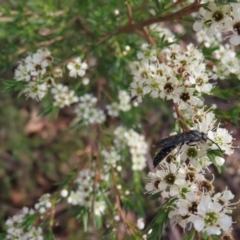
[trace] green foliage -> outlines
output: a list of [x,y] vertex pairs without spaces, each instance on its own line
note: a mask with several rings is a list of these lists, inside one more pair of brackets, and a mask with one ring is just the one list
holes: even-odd
[[149,236],[149,239],[158,239],[162,236],[164,228],[168,222],[169,221],[168,216],[168,215],[171,210],[171,206],[173,205],[174,201],[175,200],[170,200],[164,204],[157,210],[159,211],[158,213],[148,226],[146,233],[151,229],[152,229],[152,231]]
[[196,236],[196,231],[195,230],[191,230],[189,234],[187,234],[189,235],[185,237],[181,240],[194,240],[195,234]]
[[[141,26],[145,21],[165,16],[181,10],[181,5],[169,0],[159,0],[149,1],[139,0],[117,1],[113,0],[63,1],[58,0],[36,1],[4,1],[0,7],[0,36],[1,46],[0,53],[1,79],[0,123],[1,127],[0,138],[0,172],[2,183],[0,190],[5,193],[0,199],[5,204],[19,209],[23,206],[33,206],[37,199],[45,192],[53,193],[54,202],[62,204],[66,199],[60,197],[59,190],[64,189],[71,191],[80,170],[89,168],[95,170],[95,175],[89,178],[99,183],[99,191],[107,205],[106,216],[95,216],[92,208],[80,207],[65,204],[62,210],[58,210],[51,220],[49,214],[44,221],[45,232],[44,239],[51,240],[64,236],[68,239],[88,239],[92,238],[117,239],[117,230],[122,234],[120,224],[127,225],[132,235],[124,236],[124,239],[142,239],[142,232],[138,231],[132,219],[125,222],[114,222],[114,218],[121,210],[123,215],[132,215],[134,220],[142,215],[146,219],[150,216],[149,209],[155,209],[159,194],[144,197],[144,187],[147,171],[133,171],[129,149],[117,149],[122,158],[106,172],[104,172],[104,162],[101,158],[101,150],[110,148],[115,139],[113,132],[116,126],[121,125],[145,135],[150,147],[155,140],[159,141],[163,135],[169,134],[169,130],[177,132],[183,132],[181,124],[189,124],[174,120],[172,104],[163,100],[146,98],[139,107],[132,107],[131,112],[120,112],[119,117],[113,118],[108,116],[103,125],[95,124],[88,126],[81,120],[74,122],[75,114],[70,106],[60,109],[54,106],[52,95],[48,95],[39,103],[23,97],[23,90],[27,82],[5,79],[14,79],[13,66],[16,66],[18,61],[41,48],[48,48],[54,57],[53,68],[47,70],[46,76],[51,76],[54,67],[63,68],[63,78],[55,78],[55,84],[61,83],[74,90],[78,97],[90,92],[99,99],[97,106],[106,112],[106,106],[118,100],[118,90],[128,90],[133,77],[129,72],[129,64],[134,61],[143,43],[149,42],[149,36],[155,41],[155,48],[159,50],[159,60],[163,49],[176,43],[184,37],[190,37],[195,34],[189,27],[195,20],[190,14],[173,19],[168,18],[164,21],[171,30],[176,29],[171,24],[180,20],[186,30],[179,33],[173,42],[168,41],[168,36],[152,29],[148,37],[145,30],[150,26]],[[232,103],[232,107],[227,111],[215,110],[218,119],[238,125],[239,119],[239,85],[232,74],[226,86],[222,82],[212,90],[213,96]],[[147,228],[146,233],[152,229],[149,239],[159,239],[162,235],[165,226],[169,223],[168,215],[175,200],[171,200],[164,204]],[[76,57],[80,57],[90,63],[86,76],[90,79],[89,85],[83,85],[81,77],[73,78],[69,77],[66,64]],[[214,62],[213,54],[217,47],[205,48],[202,43],[199,47],[207,59]],[[34,225],[42,220],[35,214],[26,218],[22,224],[24,228]],[[4,208],[0,214],[1,226],[4,230],[5,217],[12,214],[12,209]],[[214,164],[215,156],[222,156],[219,150],[210,150],[207,154]],[[194,240],[195,231],[191,231],[185,240]],[[60,234],[54,227],[60,223]],[[116,203],[116,195],[120,199],[119,207]],[[109,174],[108,180],[101,179]],[[121,171],[116,170],[118,166],[122,167]],[[122,186],[120,190],[116,190],[118,185]],[[7,237],[2,233],[0,239]],[[131,48],[126,53],[126,46]],[[151,157],[148,156],[149,161],[151,166]],[[218,166],[218,172],[223,170]]]
[[[5,94],[9,94],[13,92],[22,90],[26,84],[25,82],[19,81],[3,80],[2,79],[2,84],[3,86],[1,90],[1,92]],[[21,94],[17,95],[20,96],[20,95]]]

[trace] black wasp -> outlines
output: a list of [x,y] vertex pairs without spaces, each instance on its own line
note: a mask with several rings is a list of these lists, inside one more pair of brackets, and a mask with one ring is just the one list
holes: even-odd
[[213,141],[214,140],[209,139],[205,133],[197,131],[198,130],[191,130],[189,131],[174,135],[167,138],[162,139],[162,140],[155,144],[155,147],[159,147],[162,148],[155,157],[153,161],[154,168],[155,167],[170,153],[178,146],[180,145],[179,151],[184,144],[186,144],[190,146],[194,146],[198,144],[196,143],[203,142],[207,142],[205,141],[209,140],[212,142],[222,151],[218,144]]

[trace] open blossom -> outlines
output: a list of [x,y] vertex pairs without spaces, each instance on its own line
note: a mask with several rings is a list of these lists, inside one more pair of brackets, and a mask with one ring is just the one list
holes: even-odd
[[8,219],[6,222],[7,234],[5,239],[9,240],[18,239],[28,240],[29,239],[43,240],[44,239],[43,235],[43,231],[41,227],[29,226],[26,228],[24,224],[24,223],[27,219],[29,217],[35,213],[36,212],[32,209],[29,209],[25,207],[24,207],[21,212]]
[[213,200],[209,195],[204,195],[206,196],[202,196],[202,198],[200,202],[197,207],[197,210],[196,215],[192,215],[191,218],[192,221],[195,229],[200,232],[201,231],[206,231],[208,235],[219,235],[224,231],[228,231],[232,224],[232,218],[226,214],[227,213],[223,211],[223,206],[219,203]]
[[15,71],[15,76],[14,78],[18,81],[28,81],[32,80],[36,81],[37,80],[41,80],[41,79],[46,72],[46,68],[52,63],[53,59],[50,52],[46,49],[39,49],[36,53],[32,54],[29,54],[26,58],[22,60],[18,67]]
[[73,90],[69,90],[68,87],[61,84],[56,84],[51,90],[51,91],[53,95],[54,101],[54,105],[58,107],[62,108],[66,106],[70,106],[73,103],[78,102],[79,99],[78,98]]
[[91,94],[85,94],[79,98],[79,102],[77,106],[75,108],[75,112],[77,116],[77,119],[82,120],[84,124],[88,125],[91,124],[97,123],[100,124],[104,122],[106,118],[105,114],[104,114],[103,110],[99,109],[95,106],[97,102],[97,98],[95,97]]
[[36,82],[29,82],[26,86],[23,92],[27,98],[29,97],[38,101],[39,101],[47,94],[48,90],[47,84],[45,83],[40,84]]
[[84,76],[86,71],[88,67],[87,63],[86,62],[82,62],[81,58],[79,57],[76,58],[69,63],[68,63],[67,67],[69,70],[71,72],[68,74],[72,77],[76,78],[78,76],[82,77]]
[[208,4],[206,9],[202,7],[203,8],[200,8],[199,12],[201,16],[201,20],[196,21],[193,25],[193,29],[196,31],[205,30],[206,34],[210,37],[211,37],[220,33],[218,32],[232,32],[228,35],[229,41],[232,45],[239,45],[240,43],[240,32],[239,27],[240,19],[239,15],[240,11],[240,4],[238,3],[230,3],[223,5],[217,5],[216,3],[212,2]]
[[[222,128],[217,128],[216,131],[209,131],[208,133],[208,137],[218,144],[221,149],[225,154],[230,155],[233,153],[233,148],[232,144],[233,138],[226,129]],[[212,144],[211,148],[215,149],[219,149],[218,148],[215,144]]]

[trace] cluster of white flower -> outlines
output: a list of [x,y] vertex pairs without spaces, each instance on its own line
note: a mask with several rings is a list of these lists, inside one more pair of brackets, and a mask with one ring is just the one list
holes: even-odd
[[[213,234],[218,235],[225,231],[229,231],[232,224],[232,218],[228,215],[233,212],[229,200],[233,200],[234,196],[228,189],[221,193],[214,194],[214,188],[211,182],[206,179],[203,174],[203,170],[199,171],[192,166],[184,164],[179,164],[179,160],[169,163],[163,162],[160,166],[160,170],[157,170],[156,173],[149,173],[148,176],[149,181],[146,186],[147,192],[152,194],[159,193],[163,198],[168,199],[174,197],[175,199],[173,209],[170,213],[169,217],[175,224],[178,223],[181,227],[185,229],[187,225],[192,223],[196,231],[206,231],[209,236]],[[174,157],[172,154],[171,159],[172,160],[180,157]],[[167,160],[170,160],[169,156]]]
[[150,27],[151,31],[155,33],[155,31],[158,35],[159,39],[162,39],[164,36],[164,40],[170,43],[176,41],[176,38],[172,31],[171,31],[167,28],[161,27],[158,22],[158,24],[154,24],[150,25]]
[[203,29],[199,31],[196,34],[196,39],[199,43],[203,43],[206,48],[213,47],[217,47],[221,45],[222,39],[222,34],[223,33],[219,32],[214,35],[216,36],[210,37],[207,35],[206,34],[204,30]]
[[26,82],[26,86],[25,87],[22,91],[26,96],[27,98],[30,97],[37,100],[41,100],[46,94],[48,92],[48,88],[53,84],[53,82],[49,82],[49,78],[44,77],[45,72],[46,74],[47,69],[51,64],[53,60],[51,53],[46,49],[42,49],[44,50],[39,49],[36,53],[32,54],[29,54],[25,59],[21,60],[19,65],[17,69],[15,70],[15,74],[14,78],[18,81],[22,81]]
[[206,34],[210,37],[221,32],[227,32],[227,31],[231,32],[231,35],[227,36],[230,38],[230,43],[234,45],[239,45],[240,43],[240,30],[239,26],[240,20],[240,3],[231,3],[223,5],[217,5],[216,3],[212,2],[205,7],[207,8],[200,8],[199,12],[201,16],[201,20],[194,23],[193,28],[196,32],[202,29],[205,30]]
[[131,105],[130,104],[131,98],[126,91],[122,90],[118,92],[119,103],[115,102],[114,102],[111,104],[106,106],[107,111],[109,116],[115,117],[119,116],[119,111],[123,111],[125,112],[130,110],[131,109]]
[[[63,76],[63,72],[61,68],[57,67],[52,70],[52,75],[47,74],[47,68],[51,66],[53,59],[50,52],[46,49],[39,49],[36,53],[32,54],[20,61],[19,67],[15,70],[15,74],[14,79],[25,82],[27,83],[21,91],[27,98],[29,97],[33,99],[40,100],[48,93],[49,88],[53,87],[51,92],[53,93],[55,101],[53,105],[61,108],[69,105],[78,101],[78,99],[75,95],[74,91],[69,90],[67,86],[60,84],[55,85],[55,81],[54,78],[58,78]],[[82,62],[80,57],[74,59],[66,65],[69,70],[69,74],[71,77],[84,76],[88,66],[86,62]],[[83,78],[83,84],[88,84],[89,80],[88,78]]]
[[29,240],[43,240],[43,232],[41,227],[30,226],[24,227],[24,221],[30,216],[36,213],[35,212],[33,209],[29,209],[25,207],[24,207],[21,212],[21,213],[18,214],[13,216],[13,217],[8,219],[6,222],[7,230],[7,234],[6,239],[10,239],[10,240],[14,239]]
[[67,199],[68,203],[72,204],[73,205],[79,205],[91,210],[93,204],[94,215],[102,215],[104,212],[106,207],[106,203],[102,200],[100,200],[102,194],[97,183],[94,183],[95,174],[97,174],[95,172],[90,170],[91,169],[84,169],[80,171],[76,180],[77,186],[77,190],[75,191],[71,191]]
[[143,135],[138,134],[137,132],[132,129],[128,130],[127,130],[121,126],[116,128],[114,132],[115,138],[114,142],[117,148],[123,148],[127,145],[130,149],[130,151],[132,158],[132,168],[134,171],[139,170],[143,170],[146,166],[146,155],[148,150],[148,146]]
[[69,89],[68,87],[63,85],[64,84],[57,84],[51,89],[51,93],[53,94],[54,101],[55,99],[54,106],[61,108],[66,107],[64,106],[69,106],[73,103],[75,103],[79,101],[79,98],[76,96],[74,91]]
[[213,52],[214,56],[219,62],[214,65],[212,71],[212,78],[215,79],[219,78],[222,79],[226,79],[230,74],[234,74],[238,76],[239,79],[240,77],[240,64],[239,60],[236,55],[236,52],[232,50],[230,46],[228,45],[220,45],[218,49]]
[[107,163],[105,164],[110,165],[117,164],[115,163],[121,159],[121,156],[119,155],[114,147],[111,147],[110,151],[104,150],[106,149],[102,150],[101,154],[104,156],[104,163]]
[[37,201],[40,201],[36,204],[35,205],[35,209],[41,214],[45,213],[48,209],[52,207],[52,202],[51,204],[50,197],[52,195],[48,194],[44,194],[44,196],[43,194],[39,200]]
[[101,109],[97,109],[95,106],[97,102],[97,98],[95,97],[91,94],[85,94],[79,98],[79,103],[75,108],[75,112],[77,116],[78,119],[82,120],[84,124],[88,125],[89,124],[99,123],[100,124],[104,122],[106,118],[105,114],[104,113]]
[[[173,210],[170,215],[171,220],[179,224],[184,228],[192,224],[196,231],[205,231],[208,235],[215,234],[220,234],[226,231],[230,231],[232,219],[229,215],[232,211],[229,202],[233,197],[232,193],[227,190],[221,194],[214,194],[214,188],[211,182],[206,179],[204,175],[213,160],[217,166],[222,166],[225,160],[221,157],[217,156],[213,150],[221,150],[224,154],[231,155],[233,152],[233,139],[230,133],[225,129],[217,126],[217,121],[214,114],[210,109],[206,110],[203,106],[202,92],[209,94],[213,86],[208,81],[208,76],[204,62],[203,55],[190,44],[184,54],[179,45],[173,45],[163,51],[161,59],[165,59],[165,63],[160,63],[158,59],[156,49],[151,49],[144,44],[141,52],[137,53],[138,61],[132,63],[131,68],[134,80],[131,85],[132,91],[132,96],[136,96],[138,101],[142,101],[142,97],[147,94],[154,98],[171,99],[176,105],[181,114],[182,119],[188,123],[190,129],[205,133],[207,137],[207,141],[200,142],[195,146],[184,145],[175,148],[165,159],[161,161],[156,173],[149,172],[148,177],[149,181],[146,186],[147,192],[153,194],[159,193],[165,199],[175,198]],[[230,61],[227,53],[220,51],[215,52],[216,57],[228,65],[225,67],[232,72],[231,67],[237,64],[234,60]],[[131,139],[121,128],[114,134],[118,137],[116,140],[118,144]],[[228,54],[234,58],[237,55],[230,53]],[[140,143],[136,139],[133,143]]]
[[172,45],[164,51],[164,56],[167,62],[168,63],[160,63],[157,57],[157,52],[155,49],[151,49],[145,45],[142,47],[142,51],[137,54],[139,60],[132,63],[130,67],[133,75],[133,81],[131,84],[131,95],[137,97],[138,101],[141,102],[144,95],[149,94],[154,98],[160,98],[169,100],[172,99],[174,103],[178,104],[181,110],[191,107],[200,107],[204,104],[201,95],[203,93],[210,93],[213,84],[208,83],[208,76],[205,71],[206,65],[203,63],[204,59],[202,53],[190,44],[187,47],[186,53],[182,51],[179,45]]
[[214,188],[211,181],[209,181],[205,178],[204,174],[214,158],[215,165],[222,166],[224,162],[224,158],[212,155],[211,159],[207,152],[210,149],[214,150],[220,148],[224,154],[230,155],[234,152],[232,144],[233,138],[226,129],[218,127],[215,131],[212,130],[216,124],[216,119],[212,111],[199,110],[192,117],[191,121],[196,122],[195,127],[199,132],[207,132],[208,142],[199,142],[197,146],[193,146],[185,145],[176,149],[160,162],[159,167],[155,173],[149,172],[148,177],[149,181],[145,187],[148,193],[154,194],[158,193],[165,199],[175,198],[173,209],[169,214],[170,219],[176,223],[180,224],[181,227],[185,228],[192,223],[196,231],[204,231],[209,235],[215,234],[218,235],[226,231],[231,231],[232,219],[229,215],[232,211],[229,201],[234,197],[230,191],[226,190],[222,193],[214,194]]

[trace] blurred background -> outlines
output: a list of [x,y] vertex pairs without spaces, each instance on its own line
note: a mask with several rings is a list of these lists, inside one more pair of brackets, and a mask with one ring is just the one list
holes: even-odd
[[[88,62],[97,61],[91,73],[91,82],[84,90],[76,86],[79,80],[70,79],[65,72],[62,83],[75,88],[78,93],[90,92],[96,95],[102,94],[101,89],[108,88],[113,98],[119,87],[128,90],[131,77],[128,71],[129,62],[135,60],[138,48],[144,40],[136,34],[124,34],[113,37],[106,41],[101,37],[112,32],[127,21],[125,4],[118,1],[76,1],[72,0],[66,1],[53,0],[49,1],[6,1],[2,0],[0,8],[0,72],[1,88],[5,87],[2,80],[13,80],[14,72],[21,58],[26,57],[29,52],[33,52],[42,47],[47,47],[52,53],[56,65],[62,66],[73,57],[86,54]],[[77,128],[69,127],[75,116],[71,107],[67,107],[60,110],[57,116],[53,114],[45,116],[38,114],[45,111],[51,99],[47,98],[40,102],[34,101],[23,96],[18,97],[19,91],[8,93],[0,93],[0,200],[1,204],[0,219],[0,232],[4,232],[7,218],[16,214],[25,206],[32,207],[44,193],[53,193],[58,189],[58,185],[71,171],[83,168],[89,164],[90,155],[89,150],[95,141],[103,140],[96,137],[96,126]],[[112,127],[121,121],[127,126],[133,126],[145,136],[149,145],[148,166],[146,170],[141,173],[142,187],[146,183],[145,178],[152,166],[152,158],[156,152],[151,147],[153,143],[168,135],[175,122],[173,115],[173,108],[171,102],[160,102],[156,100],[146,99],[139,109],[134,109],[131,116],[121,116],[116,119],[108,118],[106,124],[107,132],[112,133]],[[214,166],[209,167],[215,177],[214,184],[216,191],[223,191],[226,187],[236,195],[234,203],[240,199],[240,151],[237,147],[240,143],[239,112],[239,100],[233,93],[228,99],[219,97],[206,97],[206,103],[210,105],[214,103],[217,107],[219,120],[225,128],[232,132],[236,148],[232,156],[226,158],[226,164],[224,169],[220,174]],[[66,213],[68,208],[66,204],[59,204],[56,210],[56,223],[52,229],[57,239],[99,239],[105,228],[83,231],[83,223],[76,220]],[[151,9],[156,8],[151,1],[135,1],[133,5],[136,20],[151,18]],[[144,195],[141,200],[143,214],[147,225],[157,213],[156,201],[150,200],[148,196]],[[122,180],[126,182],[132,194],[136,191],[132,173],[128,171],[132,164],[126,163]],[[163,239],[175,240],[182,239],[182,231],[177,227],[167,227]],[[240,239],[240,204],[233,210],[233,218],[235,222],[233,229],[235,239]],[[218,83],[221,89],[232,87],[239,91],[239,80],[232,78],[227,81]],[[186,43],[195,41],[192,29],[187,25],[183,38]],[[181,31],[181,26],[176,23],[170,25],[166,24],[172,30]],[[127,218],[132,221],[136,219],[137,213],[129,211]],[[122,53],[126,44],[132,49],[126,57]],[[229,117],[229,111],[235,106],[234,119]],[[119,239],[123,239],[120,233],[125,231],[119,222]],[[100,105],[104,108],[106,101],[103,96]],[[207,179],[212,179],[210,172]],[[121,13],[116,15],[116,9]],[[143,195],[145,190],[141,190]]]

